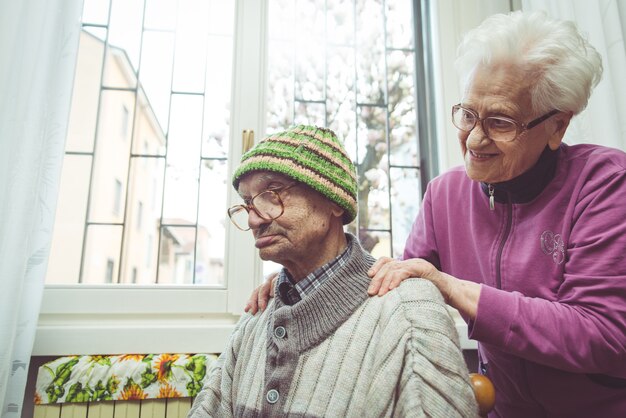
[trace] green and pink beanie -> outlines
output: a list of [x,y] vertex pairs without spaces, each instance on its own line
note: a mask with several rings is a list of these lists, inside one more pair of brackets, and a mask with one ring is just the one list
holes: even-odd
[[356,217],[357,209],[357,191],[356,170],[340,141],[332,130],[315,126],[299,125],[282,132],[272,134],[265,138],[242,156],[240,165],[233,175],[232,185],[237,189],[242,176],[248,173],[256,171],[270,171],[283,174],[299,182],[306,184],[343,208],[345,212],[343,220],[344,224],[348,224]]

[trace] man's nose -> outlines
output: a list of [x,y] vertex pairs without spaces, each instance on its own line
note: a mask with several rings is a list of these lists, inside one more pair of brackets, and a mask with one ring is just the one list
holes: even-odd
[[264,224],[271,222],[270,220],[263,219],[263,218],[259,216],[255,210],[252,209],[248,211],[248,225],[252,230],[257,229]]

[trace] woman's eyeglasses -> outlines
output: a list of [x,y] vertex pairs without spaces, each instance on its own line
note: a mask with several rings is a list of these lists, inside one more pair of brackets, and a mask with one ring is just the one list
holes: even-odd
[[476,111],[469,109],[458,104],[452,107],[452,121],[455,127],[462,131],[467,132],[472,131],[479,121],[485,134],[490,139],[497,142],[509,142],[514,140],[524,132],[531,129],[559,112],[555,109],[537,118],[526,124],[522,123],[510,118],[502,116],[491,116],[481,119]]

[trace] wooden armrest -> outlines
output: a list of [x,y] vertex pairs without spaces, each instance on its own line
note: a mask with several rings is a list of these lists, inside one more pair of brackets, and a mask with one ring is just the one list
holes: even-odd
[[488,413],[492,410],[495,404],[495,389],[489,378],[483,375],[476,373],[470,373],[470,380],[473,387],[475,396],[479,409],[479,414],[486,417]]

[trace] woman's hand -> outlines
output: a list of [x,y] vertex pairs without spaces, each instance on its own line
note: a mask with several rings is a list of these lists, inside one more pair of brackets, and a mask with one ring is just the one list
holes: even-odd
[[368,272],[368,275],[373,279],[368,289],[368,294],[373,295],[377,294],[381,296],[387,293],[388,291],[398,287],[403,280],[410,278],[420,277],[429,279],[434,277],[439,271],[430,263],[422,259],[415,259],[399,260],[386,257],[382,257],[375,262]]
[[259,287],[254,290],[246,304],[244,311],[255,315],[258,311],[262,312],[266,308],[270,298],[274,297],[274,287],[279,273],[271,273]]
[[431,281],[439,290],[447,303],[472,319],[476,316],[481,286],[476,283],[459,279],[436,269],[432,264],[425,260],[419,258],[403,260],[399,260],[386,257],[382,257],[371,267],[367,274],[373,279],[368,289],[368,294],[381,296],[400,285],[403,280],[414,277],[421,278]]

